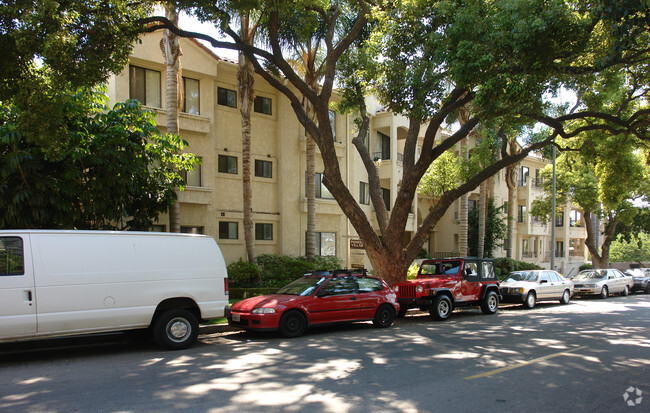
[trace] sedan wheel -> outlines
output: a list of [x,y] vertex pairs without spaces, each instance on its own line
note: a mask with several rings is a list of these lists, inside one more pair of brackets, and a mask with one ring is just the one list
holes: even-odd
[[609,295],[608,288],[605,284],[605,286],[603,286],[600,294],[600,298],[604,299],[608,298]]
[[282,317],[280,321],[279,328],[280,333],[283,337],[292,338],[301,336],[306,330],[307,326],[307,322],[304,316],[298,311],[293,310],[285,313]]
[[623,296],[628,296],[629,294],[629,287],[626,285],[622,293]]
[[395,316],[395,312],[393,308],[388,304],[384,304],[379,307],[376,313],[374,318],[373,323],[376,327],[385,328],[390,327],[394,320]]
[[534,291],[530,291],[526,297],[526,298],[523,304],[525,308],[531,309],[535,307],[536,301],[536,295]]
[[570,292],[569,290],[565,290],[562,297],[560,301],[561,304],[568,304],[570,300]]

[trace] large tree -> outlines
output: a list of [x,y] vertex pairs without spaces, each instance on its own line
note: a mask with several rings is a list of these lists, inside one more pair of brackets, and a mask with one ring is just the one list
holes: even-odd
[[[577,119],[587,119],[589,129],[605,129],[646,138],[648,108],[617,114],[597,111],[547,112],[543,98],[562,87],[590,86],[595,78],[623,68],[641,67],[648,54],[649,17],[641,2],[631,2],[622,12],[612,0],[574,2],[529,0],[502,2],[473,0],[465,2],[449,1],[330,1],[320,0],[263,2],[270,6],[268,24],[269,46],[266,50],[247,45],[229,25],[229,16],[218,22],[231,41],[219,41],[204,35],[173,28],[180,35],[207,39],[216,47],[243,51],[253,64],[257,73],[289,99],[299,121],[313,138],[320,151],[324,165],[324,182],[363,241],[375,271],[392,283],[404,279],[409,265],[438,221],[453,201],[508,165],[520,161],[531,152],[551,144],[556,135],[567,139],[581,132],[568,126]],[[540,141],[528,142],[517,154],[508,154],[441,196],[405,246],[404,239],[406,225],[418,184],[431,162],[466,137],[476,125],[489,120],[497,124],[518,124],[536,121],[553,128],[553,133]],[[377,166],[372,160],[364,142],[370,122],[363,97],[372,90],[392,111],[408,117],[410,121],[404,147],[403,177],[390,214],[383,202]],[[352,140],[368,172],[370,198],[374,207],[378,228],[374,228],[345,183],[336,154],[328,111],[337,77],[342,72],[345,76],[338,79],[344,95],[359,114],[358,135]],[[324,76],[318,91],[313,90],[288,62],[279,29],[281,19],[295,8],[316,9],[326,24]],[[436,134],[449,114],[469,102],[473,108],[472,117],[454,133],[440,142],[435,141]],[[150,31],[172,27],[167,19],[157,17],[143,20]],[[305,112],[300,96],[305,96],[314,106],[316,123]],[[184,2],[189,7],[202,7],[201,2]],[[240,2],[242,8],[261,2]]]
[[154,122],[154,113],[141,110],[140,104],[136,101],[117,103],[112,109],[107,106],[108,97],[104,94],[83,89],[69,94],[61,111],[66,133],[50,135],[52,143],[45,145],[33,141],[23,134],[20,120],[20,109],[14,105],[0,104],[0,228],[136,229],[145,231],[175,200],[174,188],[184,184],[177,170],[189,171],[196,162],[196,157],[186,154],[178,155],[185,143],[176,135],[161,136]]

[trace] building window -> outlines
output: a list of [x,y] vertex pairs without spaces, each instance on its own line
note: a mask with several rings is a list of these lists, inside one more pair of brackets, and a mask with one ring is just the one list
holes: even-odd
[[384,134],[380,132],[377,132],[378,140],[378,152],[374,152],[374,159],[377,160],[381,159],[382,160],[390,160],[390,136]]
[[468,199],[468,211],[471,211],[477,208],[478,208],[478,200],[470,199]]
[[529,168],[524,166],[522,166],[520,170],[520,174],[518,186],[526,186],[527,184],[528,179],[529,175]]
[[360,182],[360,190],[359,201],[360,203],[365,205],[369,205],[370,202],[369,197],[369,184],[364,182]]
[[160,71],[152,70],[134,66],[129,66],[130,98],[138,100],[142,105],[160,108],[161,106],[161,75]]
[[264,223],[255,223],[255,240],[273,240],[273,225]]
[[218,104],[221,105],[230,107],[237,108],[237,95],[236,91],[224,88],[218,87]]
[[204,227],[200,226],[181,226],[180,228],[180,232],[182,233],[195,234],[203,234],[204,232]]
[[[315,243],[316,253],[321,256],[336,256],[336,232],[315,232]],[[306,240],[306,233],[305,238]]]
[[0,237],[0,276],[24,275],[24,262],[23,243],[22,238],[18,237]]
[[199,80],[183,77],[184,96],[183,107],[183,112],[190,114],[199,115],[200,113],[200,101]]
[[558,227],[563,227],[564,225],[564,212],[559,212],[556,216],[555,222],[555,226]]
[[268,178],[272,178],[272,162],[268,161],[260,160],[255,160],[255,176],[260,177]]
[[581,215],[580,211],[575,210],[571,210],[570,213],[570,226],[573,227],[578,227],[582,226],[581,223]]
[[331,125],[332,135],[333,140],[336,141],[336,112],[332,110],[329,110],[328,112],[330,124]]
[[540,169],[536,169],[536,175],[535,182],[535,186],[539,187],[543,187],[543,180]]
[[238,239],[238,222],[219,222],[219,239],[231,239],[233,240]]
[[238,174],[237,157],[222,155],[218,155],[218,172],[223,173],[234,174]]
[[390,191],[389,189],[382,188],[382,197],[384,201],[385,205],[387,211],[390,211],[391,204],[391,200]]
[[[323,173],[315,173],[315,197],[325,199],[334,199],[334,198],[327,188],[323,183]],[[305,174],[305,193],[308,194],[307,181],[307,174]]]
[[562,241],[556,241],[555,256],[556,257],[564,257],[564,242]]
[[256,96],[254,100],[254,112],[270,115],[272,114],[272,100],[269,98],[264,97]]
[[[193,167],[192,171],[180,171],[181,175],[187,186],[198,187],[202,186],[201,167],[201,161]],[[199,161],[203,160],[199,156]]]
[[526,214],[526,206],[524,205],[519,205],[518,208],[518,218],[517,222],[519,223],[523,223],[525,222]]

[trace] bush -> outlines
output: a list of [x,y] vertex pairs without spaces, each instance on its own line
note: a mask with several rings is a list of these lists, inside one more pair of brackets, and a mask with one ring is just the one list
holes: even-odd
[[494,259],[494,263],[497,274],[500,278],[504,277],[509,273],[514,271],[542,269],[541,267],[535,264],[516,260],[509,258],[503,257]]
[[229,286],[237,288],[258,287],[261,281],[261,271],[258,265],[240,259],[239,261],[232,263],[227,266],[229,282]]
[[263,287],[281,287],[301,276],[306,272],[317,269],[326,269],[331,270],[336,269],[340,269],[340,261],[335,257],[315,257],[314,262],[310,262],[304,257],[295,257],[266,254],[258,256],[258,264],[261,270],[261,278]]
[[592,264],[586,263],[579,267],[579,271],[582,271],[588,269],[592,269],[595,267]]

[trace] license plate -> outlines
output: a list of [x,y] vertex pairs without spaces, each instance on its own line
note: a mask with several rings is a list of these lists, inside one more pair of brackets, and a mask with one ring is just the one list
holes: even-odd
[[241,321],[240,320],[240,314],[234,313],[232,315],[232,321],[237,322]]

